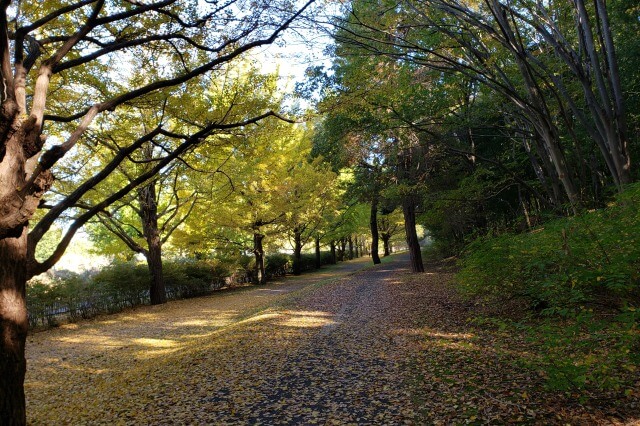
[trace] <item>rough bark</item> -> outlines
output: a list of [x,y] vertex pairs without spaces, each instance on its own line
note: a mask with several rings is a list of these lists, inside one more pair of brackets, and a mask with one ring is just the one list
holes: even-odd
[[0,345],[0,425],[21,425],[26,424],[26,418],[24,388],[23,384],[26,370],[25,346],[28,324],[25,294],[26,280],[27,248],[27,229],[26,225],[14,230],[14,234],[0,240],[0,330],[1,334]]
[[374,264],[380,264],[381,260],[378,253],[379,238],[378,229],[377,217],[378,205],[378,200],[375,196],[371,204],[370,217],[370,228],[372,237],[371,250],[371,256]]
[[150,290],[150,304],[155,305],[166,303],[166,290],[163,276],[162,257],[162,244],[160,232],[158,226],[158,215],[156,197],[155,182],[151,182],[138,190],[139,201],[140,205],[140,214],[142,221],[144,236],[147,242],[148,248],[145,252],[147,262],[151,277]]
[[354,257],[356,258],[360,258],[359,245],[358,235],[355,235],[354,238]]
[[265,235],[261,234],[256,230],[254,230],[254,244],[253,251],[255,258],[255,265],[254,284],[259,285],[265,284],[266,282],[265,266],[264,255],[263,240]]
[[416,229],[416,220],[415,203],[412,196],[405,196],[402,203],[405,226],[406,240],[410,255],[411,268],[414,273],[424,272],[424,266],[422,261],[421,250],[418,239]]
[[348,246],[349,252],[348,259],[350,260],[354,259],[354,249],[352,236],[349,236],[348,241]]
[[302,241],[301,232],[297,227],[294,231],[294,249],[293,272],[294,275],[301,275],[301,259]]
[[28,326],[26,303],[26,287],[28,258],[27,249],[28,217],[33,213],[28,198],[20,196],[20,189],[25,185],[25,168],[26,158],[22,144],[24,132],[18,118],[14,121],[11,113],[5,108],[6,102],[3,106],[0,128],[10,139],[0,145],[0,216],[2,235],[0,241],[0,425],[17,425],[26,424],[26,414],[23,382],[26,370],[25,345]]
[[337,258],[338,261],[344,261],[345,250],[346,246],[346,242],[345,238],[341,238],[339,241],[338,251]]
[[336,248],[336,244],[334,240],[333,239],[330,243],[331,261],[331,263],[335,265],[337,262]]
[[390,256],[391,252],[390,245],[390,241],[391,235],[390,235],[386,233],[381,233],[381,238],[383,242],[384,252],[384,257]]

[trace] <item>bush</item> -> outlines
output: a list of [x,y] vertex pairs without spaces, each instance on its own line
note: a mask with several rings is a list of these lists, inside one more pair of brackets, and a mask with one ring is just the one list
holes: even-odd
[[265,272],[267,279],[271,279],[275,277],[280,277],[285,275],[290,272],[292,262],[290,256],[286,254],[280,253],[277,253],[266,256],[265,267]]
[[302,272],[306,272],[310,271],[315,270],[316,263],[316,259],[315,254],[304,253],[301,255],[300,264],[300,271]]
[[480,239],[468,246],[457,277],[462,287],[468,294],[489,299],[494,303],[511,298],[524,300],[544,317],[530,317],[522,323],[509,323],[514,332],[524,335],[540,346],[539,357],[529,365],[533,370],[544,371],[548,386],[553,389],[567,391],[585,388],[622,390],[629,386],[633,387],[634,373],[640,365],[639,301],[640,289],[640,218],[638,207],[640,200],[640,184],[631,185],[611,206],[601,210],[586,212],[571,218],[555,220],[534,231],[524,234],[506,234],[496,237]]
[[[82,318],[88,318],[101,313],[112,313],[120,311],[125,308],[149,303],[150,274],[146,264],[139,264],[117,260],[90,278],[69,272],[58,278],[52,279],[33,279],[28,283],[27,298],[30,325],[34,326],[43,325],[53,326],[63,319],[72,321]],[[215,260],[177,261],[163,261],[163,272],[168,299],[188,298],[206,294],[223,287],[231,280],[238,282],[247,282],[253,276],[255,260],[253,256],[241,256],[233,262],[223,262]],[[273,254],[266,257],[266,272],[268,278],[282,276],[291,272],[291,256],[286,254]],[[302,271],[315,269],[315,255],[305,254],[302,258]]]
[[148,268],[145,264],[137,264],[130,262],[115,261],[115,262],[101,270],[92,278],[92,283],[100,297],[110,302],[111,307],[108,311],[118,311],[127,306],[134,306],[147,303],[149,299],[150,276]]
[[226,284],[226,279],[230,274],[229,269],[221,263],[212,260],[208,261],[163,262],[163,271],[168,297],[174,299],[194,297],[205,294],[222,287]]
[[524,298],[532,307],[542,309],[545,313],[569,316],[577,313],[585,303],[594,301],[612,303],[619,307],[632,302],[638,297],[640,282],[640,217],[637,206],[640,201],[640,185],[634,185],[618,198],[617,203],[605,209],[587,212],[571,218],[555,220],[534,231],[524,234],[506,234],[496,237],[480,239],[468,246],[465,255],[460,263],[461,270],[457,278],[469,294],[500,298]]
[[322,251],[321,254],[321,265],[329,265],[333,264],[333,257],[331,251]]

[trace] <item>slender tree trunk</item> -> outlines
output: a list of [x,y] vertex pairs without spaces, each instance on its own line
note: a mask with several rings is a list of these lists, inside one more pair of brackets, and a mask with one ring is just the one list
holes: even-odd
[[345,260],[344,257],[346,249],[346,242],[345,238],[341,238],[339,242],[340,244],[338,248],[338,261],[343,261]]
[[336,248],[336,244],[334,240],[331,240],[330,244],[331,260],[331,264],[335,265],[337,262]]
[[381,239],[383,240],[384,253],[384,257],[388,257],[391,253],[390,246],[390,235],[386,233],[382,233],[381,235]]
[[144,235],[148,245],[148,249],[145,253],[149,270],[151,275],[150,296],[150,304],[155,305],[166,303],[166,291],[163,277],[162,256],[162,246],[160,234],[158,227],[157,206],[156,197],[155,182],[152,182],[138,190],[140,209]]
[[321,258],[320,241],[320,237],[316,234],[315,241],[315,265],[316,269],[320,269],[322,265]]
[[377,218],[378,202],[377,196],[376,198],[375,196],[371,204],[370,221],[370,227],[372,238],[371,251],[372,259],[374,264],[380,264],[381,262],[378,252],[379,239]]
[[411,266],[413,273],[424,272],[424,266],[422,261],[421,250],[418,240],[416,229],[416,225],[415,204],[412,196],[405,196],[402,203],[407,245],[409,249]]
[[298,228],[294,228],[294,250],[293,273],[295,275],[301,275],[301,252],[302,248],[301,237],[301,233]]
[[350,260],[354,259],[354,252],[353,241],[352,236],[349,236],[348,241],[349,254],[348,259]]
[[256,230],[254,230],[254,246],[253,250],[255,258],[255,265],[254,284],[258,285],[262,285],[266,283],[265,264],[264,257],[263,240],[265,235],[261,234]]
[[504,45],[512,51],[515,62],[518,67],[523,78],[522,83],[528,94],[529,99],[536,108],[524,107],[524,112],[528,115],[531,122],[544,143],[565,193],[574,209],[580,202],[579,194],[572,179],[571,172],[566,162],[565,156],[561,147],[557,127],[554,123],[553,116],[536,78],[535,73],[527,59],[526,48],[516,34],[506,8],[502,3],[496,0],[492,0],[490,6],[493,10],[493,15],[505,38]]
[[360,244],[357,234],[354,238],[355,252],[355,257],[358,258],[361,256],[359,244]]

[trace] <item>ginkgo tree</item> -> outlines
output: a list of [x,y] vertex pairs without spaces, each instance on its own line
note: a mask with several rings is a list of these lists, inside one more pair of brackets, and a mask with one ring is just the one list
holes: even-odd
[[307,130],[301,125],[294,125],[278,120],[269,119],[228,136],[223,158],[201,158],[202,162],[195,167],[201,170],[217,170],[218,178],[211,181],[210,197],[198,205],[180,233],[178,245],[197,242],[221,251],[231,247],[241,253],[251,253],[255,258],[253,279],[256,284],[266,283],[264,239],[271,240],[273,246],[280,245],[291,234],[295,256],[294,270],[298,267],[302,246],[313,234],[321,224],[323,211],[330,208],[335,199],[333,182],[336,174],[327,169],[320,159],[310,160],[309,155],[311,145]]
[[[193,127],[174,128],[159,115],[153,126],[131,139],[88,179],[74,183],[76,187],[65,196],[46,196],[50,209],[30,228],[29,223],[53,183],[56,166],[64,157],[86,143],[86,137],[95,122],[111,118],[116,125],[121,107],[152,95],[161,95],[178,103],[190,81],[208,78],[223,66],[255,47],[272,43],[314,0],[293,8],[289,1],[214,2],[191,0],[164,0],[153,2],[98,0],[23,2],[4,0],[0,2],[0,214],[0,424],[24,424],[26,420],[23,384],[26,367],[24,348],[28,324],[25,297],[26,278],[45,271],[58,261],[78,229],[101,211],[146,182],[173,161],[217,131],[243,126],[273,115],[274,111],[254,111],[241,117],[236,116],[214,121],[192,117]],[[115,187],[110,195],[75,217],[51,257],[38,262],[34,255],[38,243],[55,222],[69,211],[81,208],[83,197],[131,158],[132,153],[159,137],[174,140],[173,148],[150,161],[150,167],[121,187]],[[139,58],[147,78],[132,79],[131,57]]]
[[[191,151],[177,158],[154,178],[143,184],[134,192],[98,214],[95,219],[101,226],[92,228],[91,235],[105,243],[103,230],[107,230],[133,252],[143,254],[147,261],[151,276],[150,295],[151,304],[165,303],[166,296],[162,267],[162,247],[186,220],[198,203],[203,203],[208,207],[204,194],[211,190],[203,187],[203,182],[219,172],[215,153],[230,147],[233,140],[231,132],[220,132],[202,147]],[[278,79],[278,74],[262,75],[253,61],[240,61],[227,67],[216,80],[211,81],[208,87],[192,87],[182,98],[180,103],[164,102],[162,112],[175,126],[193,127],[192,116],[205,117],[210,121],[223,120],[222,113],[228,117],[248,113],[252,110],[278,109],[277,100],[273,99]],[[134,162],[118,169],[118,176],[112,176],[112,180],[122,178],[129,181],[143,169],[149,167],[149,160],[160,155],[157,151],[168,148],[157,139],[142,146]],[[94,132],[94,139],[109,151],[122,144],[118,139],[130,137],[129,130],[118,138],[109,125],[99,132]],[[148,126],[148,103],[143,103],[143,108],[129,117],[133,128]],[[113,251],[112,244],[103,244],[98,250]],[[101,188],[107,190],[113,183],[95,188],[94,193]],[[219,202],[214,195],[208,199],[209,203]],[[224,105],[233,105],[232,109],[225,109]],[[207,158],[206,164],[198,158]],[[244,128],[240,127],[236,131],[242,132]]]
[[301,256],[303,247],[317,234],[320,227],[324,225],[324,213],[334,209],[339,200],[336,185],[336,174],[331,171],[329,164],[323,162],[321,158],[316,158],[310,161],[308,157],[311,150],[310,138],[303,138],[301,143],[295,150],[301,157],[288,167],[290,177],[285,194],[287,207],[285,226],[288,230],[294,253],[293,268],[294,275],[299,275],[301,271]]

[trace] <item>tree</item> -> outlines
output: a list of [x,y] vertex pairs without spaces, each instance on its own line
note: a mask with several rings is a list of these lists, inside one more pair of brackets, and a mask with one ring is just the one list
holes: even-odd
[[[198,201],[198,191],[182,187],[180,176],[184,173],[185,167],[177,163],[161,173],[154,179],[139,187],[133,196],[123,198],[120,203],[112,209],[101,212],[96,216],[101,226],[105,227],[109,232],[118,238],[132,251],[144,255],[151,275],[150,291],[149,295],[151,304],[161,304],[166,302],[166,293],[163,276],[162,263],[162,247],[169,239],[173,233],[188,217]],[[131,217],[125,210],[130,210],[135,217]],[[128,218],[137,219],[136,221],[127,220]]]
[[[111,160],[64,198],[54,198],[54,204],[29,232],[29,222],[54,181],[53,172],[58,162],[70,152],[84,144],[92,124],[99,118],[117,117],[118,107],[160,93],[178,97],[187,82],[204,78],[254,47],[272,43],[313,1],[290,13],[278,2],[257,2],[246,8],[234,1],[218,5],[211,3],[200,5],[195,1],[166,0],[150,3],[85,0],[64,4],[58,2],[34,3],[0,1],[0,71],[2,86],[0,119],[0,270],[0,424],[24,424],[26,420],[23,385],[25,370],[24,347],[28,322],[25,301],[25,285],[27,278],[47,270],[60,258],[76,231],[98,213],[151,178],[178,157],[218,130],[248,125],[275,113],[257,111],[236,121],[199,122],[183,133],[180,128],[169,129],[162,119],[151,129],[118,150]],[[74,219],[53,254],[41,263],[34,258],[36,246],[56,220],[69,210],[77,208],[83,196],[113,173],[134,152],[160,135],[175,141],[174,149],[155,159],[149,169]],[[133,57],[149,66],[148,77],[140,81],[113,72],[114,66],[128,67],[129,63],[121,60]],[[46,145],[45,127],[54,142]]]
[[[251,253],[255,258],[253,279],[256,284],[266,283],[265,264],[265,242],[282,246],[282,241],[289,238],[294,252],[293,273],[300,273],[301,248],[319,229],[323,222],[323,213],[331,209],[334,202],[334,186],[335,174],[325,166],[320,158],[309,159],[310,137],[304,126],[287,123],[280,120],[265,120],[261,124],[227,136],[225,150],[228,154],[223,160],[203,157],[201,162],[189,161],[198,170],[217,170],[229,185],[227,195],[215,200],[205,200],[201,207],[196,207],[196,215],[187,221],[187,229],[183,232],[185,239],[202,241],[215,240],[218,252],[222,251],[225,244],[243,253]],[[266,76],[262,84],[252,84],[252,95],[259,96],[264,90],[274,107],[283,100],[277,91],[277,75]]]
[[288,208],[285,225],[290,229],[292,234],[294,255],[293,270],[294,275],[299,275],[301,271],[301,256],[303,246],[318,233],[320,226],[325,224],[323,218],[326,211],[334,209],[338,194],[335,187],[336,175],[330,169],[329,164],[323,164],[322,159],[317,157],[309,162],[308,158],[311,149],[310,138],[305,138],[306,144],[295,149],[302,159],[288,169],[292,177],[291,184],[286,192],[286,196]]
[[[589,5],[580,0],[569,2],[539,2],[515,1],[506,3],[495,0],[468,3],[446,0],[405,1],[394,8],[382,3],[354,2],[346,18],[337,22],[340,29],[336,34],[340,43],[349,44],[371,56],[386,56],[396,63],[407,63],[444,73],[461,75],[500,94],[517,108],[516,119],[527,123],[523,131],[532,130],[539,145],[533,147],[548,170],[547,179],[558,181],[570,202],[575,205],[581,202],[585,192],[577,183],[577,178],[585,164],[582,145],[595,141],[614,184],[618,187],[631,180],[625,106],[608,10],[603,1],[598,0]],[[563,137],[573,141],[574,146],[572,152],[562,141]],[[574,156],[579,164],[574,163],[568,156]],[[588,181],[581,178],[583,188]],[[591,166],[593,175],[599,174]]]
[[383,242],[384,256],[387,257],[392,253],[392,249],[391,240],[397,232],[399,228],[403,225],[403,221],[402,217],[399,217],[396,210],[389,211],[383,208],[381,216],[378,221],[378,229]]

